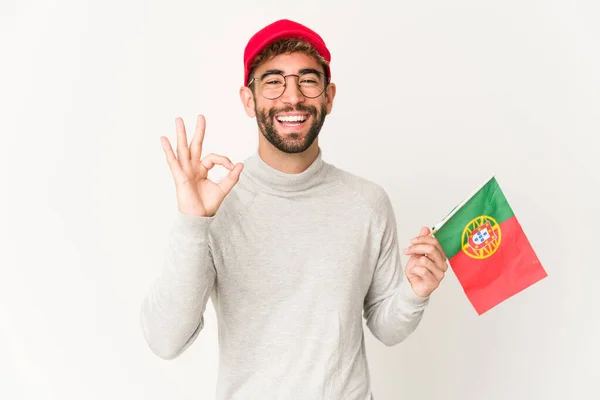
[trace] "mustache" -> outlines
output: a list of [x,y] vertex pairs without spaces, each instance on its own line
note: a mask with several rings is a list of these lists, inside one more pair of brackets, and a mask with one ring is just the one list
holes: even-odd
[[291,106],[283,108],[277,109],[278,108],[273,108],[269,110],[269,116],[272,120],[276,114],[281,113],[298,111],[296,112],[306,112],[316,117],[318,112],[316,107],[314,106],[299,104],[297,104],[295,108]]

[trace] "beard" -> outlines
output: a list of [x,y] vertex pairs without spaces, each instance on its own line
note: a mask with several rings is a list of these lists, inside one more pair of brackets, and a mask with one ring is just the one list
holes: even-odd
[[[309,105],[297,104],[295,108],[290,106],[285,108],[272,108],[267,111],[266,109],[258,109],[255,104],[255,111],[257,118],[257,123],[260,130],[264,137],[275,147],[279,150],[286,153],[300,153],[305,151],[311,146],[318,136],[324,123],[327,112],[326,103],[322,102],[320,111],[315,106]],[[300,132],[294,132],[283,135],[279,133],[275,127],[275,115],[279,113],[288,112],[294,112],[292,111],[305,112],[312,116],[311,120],[312,122],[306,135],[303,138]]]

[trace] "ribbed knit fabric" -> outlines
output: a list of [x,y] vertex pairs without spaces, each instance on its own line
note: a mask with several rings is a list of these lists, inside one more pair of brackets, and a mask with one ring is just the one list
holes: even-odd
[[216,398],[220,400],[254,399],[351,400],[371,399],[370,375],[365,350],[362,321],[363,315],[372,334],[388,346],[399,343],[416,328],[429,299],[416,296],[404,275],[400,259],[395,216],[388,194],[378,185],[324,162],[321,148],[319,154],[309,168],[298,174],[287,174],[270,167],[256,152],[247,159],[239,182],[225,199],[214,217],[189,216],[177,211],[162,271],[143,303],[141,313],[142,328],[149,346],[158,356],[168,359],[176,357],[193,342],[203,327],[203,315],[209,296],[217,311],[219,339],[219,368]]

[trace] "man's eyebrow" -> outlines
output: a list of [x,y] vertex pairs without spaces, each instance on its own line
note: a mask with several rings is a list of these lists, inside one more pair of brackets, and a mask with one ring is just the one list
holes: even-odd
[[300,74],[311,73],[318,74],[322,74],[322,72],[317,70],[318,69],[310,68],[304,68],[299,71]]
[[279,74],[283,75],[284,73],[284,71],[276,69],[272,69],[265,71],[260,77],[261,79],[268,75],[273,74]]

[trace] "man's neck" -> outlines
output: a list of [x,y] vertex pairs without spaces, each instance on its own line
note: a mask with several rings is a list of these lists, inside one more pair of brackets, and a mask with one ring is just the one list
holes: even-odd
[[318,145],[318,137],[307,150],[301,153],[286,153],[281,151],[275,147],[261,134],[259,138],[259,147],[258,152],[261,158],[265,163],[273,168],[285,173],[292,174],[300,173],[307,169],[314,161],[317,158],[319,150]]

